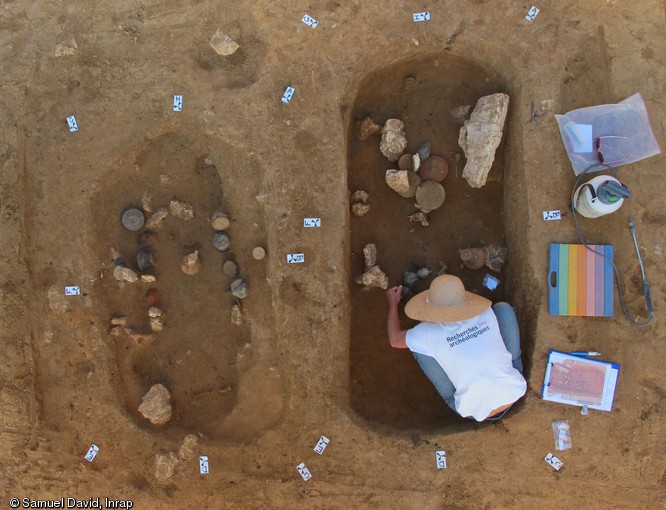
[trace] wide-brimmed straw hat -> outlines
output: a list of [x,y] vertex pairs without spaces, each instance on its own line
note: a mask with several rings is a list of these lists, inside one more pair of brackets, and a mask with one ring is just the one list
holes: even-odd
[[405,306],[405,312],[408,317],[417,320],[429,322],[455,322],[470,319],[479,315],[488,309],[491,305],[491,301],[479,295],[466,291],[460,278],[452,275],[441,275],[434,279],[431,284],[429,290],[420,293],[412,298]]

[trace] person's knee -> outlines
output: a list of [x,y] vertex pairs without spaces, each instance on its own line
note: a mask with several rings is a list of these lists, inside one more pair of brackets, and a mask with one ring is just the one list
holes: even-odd
[[493,305],[492,306],[493,311],[503,313],[501,312],[507,313],[511,313],[515,314],[515,310],[509,303],[505,302],[498,302]]

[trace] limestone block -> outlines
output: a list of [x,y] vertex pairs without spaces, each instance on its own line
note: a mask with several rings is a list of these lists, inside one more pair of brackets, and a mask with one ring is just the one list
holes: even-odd
[[185,202],[177,200],[172,200],[169,205],[169,214],[181,219],[186,220],[191,220],[194,216],[194,210],[193,206]]
[[407,145],[407,140],[404,131],[404,125],[402,121],[398,119],[388,119],[381,130],[382,136],[380,144],[380,152],[390,161],[397,161],[404,151]]
[[178,452],[178,458],[184,461],[191,459],[195,457],[196,450],[198,446],[199,439],[197,435],[193,434],[188,434],[184,439],[182,444]]
[[384,289],[388,289],[388,283],[389,283],[387,275],[380,269],[378,265],[374,265],[371,269],[367,271],[356,279],[356,283],[360,284],[366,287],[375,287]]
[[376,265],[377,261],[377,249],[375,243],[368,243],[363,249],[364,256],[365,260],[365,267],[366,271],[371,269],[372,267]]
[[210,45],[215,51],[218,55],[228,56],[234,53],[238,50],[239,46],[237,42],[233,40],[230,36],[226,34],[219,28],[211,38],[209,42]]
[[150,229],[156,229],[161,227],[162,223],[166,218],[169,214],[169,210],[165,207],[163,207],[158,209],[155,213],[153,213],[146,223],[146,227]]
[[175,452],[158,452],[155,456],[155,477],[159,482],[164,482],[173,477],[176,468],[180,461]]
[[163,384],[154,384],[144,396],[141,404],[138,409],[140,413],[154,425],[162,425],[166,423],[171,419],[172,411],[170,400],[171,396],[169,391]]
[[362,141],[366,140],[370,136],[380,130],[380,126],[374,123],[370,117],[366,117],[363,121],[356,122],[358,140]]
[[385,175],[385,180],[388,186],[395,191],[400,194],[408,192],[410,187],[409,178],[409,174],[414,172],[412,172],[405,170],[388,169]]
[[509,96],[502,93],[497,93],[479,99],[470,117],[461,128],[459,135],[459,145],[463,150],[467,159],[462,175],[467,181],[471,187],[480,188],[485,184],[495,156],[495,152],[501,141],[509,103]]
[[360,217],[364,216],[368,213],[370,209],[370,205],[368,204],[357,202],[359,203],[356,203],[352,204],[351,208],[352,212],[356,217]]

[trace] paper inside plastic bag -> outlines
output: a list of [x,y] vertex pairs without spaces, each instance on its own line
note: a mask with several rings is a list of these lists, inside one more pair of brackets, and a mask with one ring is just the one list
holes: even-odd
[[[651,128],[646,106],[641,95],[638,93],[617,104],[601,105],[577,109],[562,115],[555,115],[564,145],[576,175],[578,175],[593,165],[605,164],[612,167],[616,167],[635,162],[659,154],[661,150]],[[590,172],[605,170],[605,166],[599,166]],[[591,137],[587,127],[581,128],[581,126],[591,126]],[[592,147],[588,146],[591,140]]]
[[555,442],[555,446],[556,450],[564,450],[572,448],[572,439],[569,425],[567,420],[557,420],[552,422],[552,429]]

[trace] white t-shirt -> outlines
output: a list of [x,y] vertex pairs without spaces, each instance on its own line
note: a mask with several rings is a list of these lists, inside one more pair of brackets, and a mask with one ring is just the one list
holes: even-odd
[[456,389],[454,394],[456,410],[462,417],[472,417],[479,422],[485,420],[491,411],[504,405],[513,403],[525,394],[527,386],[525,379],[512,365],[511,355],[507,350],[502,339],[496,317],[491,308],[478,316],[465,321],[449,323],[439,323],[423,322],[406,332],[406,343],[411,351],[433,357],[440,365],[446,373]]

